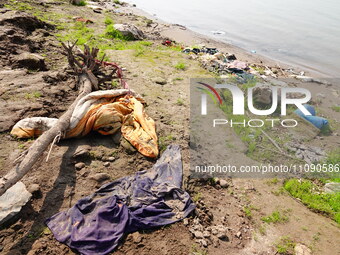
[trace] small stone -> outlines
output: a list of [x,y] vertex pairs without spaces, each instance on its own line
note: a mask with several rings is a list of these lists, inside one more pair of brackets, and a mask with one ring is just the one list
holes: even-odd
[[134,242],[135,243],[139,243],[143,240],[143,236],[138,232],[136,232],[132,234],[132,238]]
[[81,145],[83,146],[78,146],[78,147],[74,153],[72,157],[74,158],[79,157],[85,157],[89,155],[89,153],[91,150],[92,149],[91,146],[87,145]]
[[211,231],[213,235],[217,235],[218,234],[218,230],[216,228],[212,228],[212,231]]
[[229,240],[228,236],[224,233],[218,233],[217,236],[220,240],[225,241],[229,241]]
[[210,237],[210,233],[208,231],[204,231],[203,233],[203,237],[208,238]]
[[202,232],[200,231],[196,231],[193,233],[196,238],[199,239],[203,239],[203,237],[204,237]]
[[306,246],[302,244],[296,244],[295,248],[294,246],[295,255],[311,255],[312,253],[310,249]]
[[207,241],[204,239],[200,239],[198,243],[202,246],[205,247],[209,246],[208,245]]
[[183,218],[183,223],[186,227],[189,223],[189,220],[186,218],[184,220]]
[[21,54],[14,57],[13,62],[16,64],[13,64],[17,67],[22,67],[26,68],[30,70],[38,70],[43,71],[47,70],[45,63],[45,59],[41,56],[37,54],[33,53],[25,52]]
[[85,163],[81,162],[80,162],[76,164],[75,163],[75,168],[78,170],[80,170],[85,167]]
[[236,237],[239,238],[243,235],[242,234],[239,230],[239,232],[237,232]]
[[227,188],[229,185],[227,181],[222,179],[220,181],[219,179],[220,186],[223,188]]
[[40,192],[40,186],[37,184],[32,184],[30,185],[29,185],[27,190],[31,193],[34,194],[32,193]]
[[214,246],[216,248],[220,245],[220,241],[217,237],[213,236],[212,235],[211,239]]
[[41,192],[40,187],[38,184],[32,184],[28,186],[27,190],[31,193],[34,198],[37,198],[41,196]]
[[109,167],[110,166],[110,162],[106,162],[103,164],[105,167]]
[[107,160],[111,162],[115,161],[115,157],[109,157]]
[[96,174],[95,174],[91,176],[90,175],[90,179],[94,180],[98,182],[102,182],[111,178],[110,177],[108,174],[104,173],[98,173]]
[[80,172],[81,176],[86,178],[90,173],[90,171],[88,170],[83,170],[85,171]]
[[163,78],[159,77],[155,77],[157,78],[153,78],[152,81],[157,84],[162,85],[163,85],[167,84],[167,80]]

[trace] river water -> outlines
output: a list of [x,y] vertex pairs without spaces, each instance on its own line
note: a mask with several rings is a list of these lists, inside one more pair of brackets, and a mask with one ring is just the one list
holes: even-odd
[[250,52],[252,51],[265,56],[307,69],[317,71],[328,77],[340,77],[340,1],[336,0],[220,0],[128,0],[128,2],[136,4],[138,8],[155,15],[166,22],[184,25],[192,30],[240,47]]

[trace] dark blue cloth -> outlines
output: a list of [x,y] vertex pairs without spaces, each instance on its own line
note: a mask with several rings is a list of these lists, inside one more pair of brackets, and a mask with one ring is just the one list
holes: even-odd
[[306,115],[299,109],[295,110],[294,113],[303,118],[311,123],[316,127],[320,129],[321,129],[329,124],[327,119],[320,117],[316,116],[316,113],[314,107],[310,105],[306,104],[302,105],[312,114],[310,115]]
[[56,239],[83,254],[97,254],[95,255],[107,254],[113,250],[118,245],[119,241],[125,233],[130,233],[135,231],[148,229],[173,223],[186,217],[193,211],[195,207],[188,193],[181,189],[182,179],[182,163],[179,145],[170,145],[153,167],[147,171],[142,171],[138,172],[133,176],[124,177],[103,186],[93,194],[80,200],[71,208],[65,212],[61,212],[49,218],[46,222]]

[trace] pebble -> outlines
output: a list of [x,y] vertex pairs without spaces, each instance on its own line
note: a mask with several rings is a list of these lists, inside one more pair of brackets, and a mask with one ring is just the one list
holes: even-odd
[[83,146],[78,146],[78,147],[74,153],[72,157],[74,158],[79,157],[81,157],[88,156],[90,151],[92,150],[91,146],[87,145],[81,145]]
[[90,175],[90,179],[94,180],[98,182],[102,182],[111,178],[110,177],[108,174],[104,173],[98,173],[96,174],[95,174],[91,176]]
[[219,181],[221,187],[223,188],[227,188],[229,186],[227,181],[222,179]]
[[189,220],[186,218],[184,220],[183,218],[183,223],[186,227],[189,223]]
[[204,231],[203,233],[203,237],[208,238],[210,237],[210,233],[208,231]]
[[236,237],[239,238],[243,235],[242,234],[239,230],[239,232],[237,232]]
[[75,168],[78,170],[80,170],[85,167],[85,163],[81,162],[80,162],[76,164],[75,163]]
[[155,77],[157,78],[153,78],[152,81],[156,83],[156,84],[163,85],[167,84],[167,80],[163,78],[159,77]]
[[40,186],[37,184],[32,184],[30,185],[29,185],[27,189],[32,195],[37,194],[41,192],[40,190]]
[[217,236],[220,240],[225,241],[229,241],[229,240],[228,236],[224,233],[219,233]]
[[199,239],[203,239],[203,237],[204,237],[202,232],[200,231],[196,231],[193,233],[195,237]]
[[212,232],[213,235],[217,235],[218,233],[217,229],[215,228],[213,228],[211,232]]
[[306,246],[302,244],[296,244],[296,245],[294,249],[296,255],[311,255],[312,253],[310,249]]
[[109,167],[110,166],[110,162],[106,162],[103,164],[105,167]]
[[115,157],[109,157],[107,160],[111,162],[115,161]]
[[208,245],[207,241],[205,239],[201,239],[197,242],[200,244],[204,247],[207,247]]
[[132,234],[132,238],[134,242],[135,243],[139,243],[143,240],[143,236],[138,232],[136,232]]

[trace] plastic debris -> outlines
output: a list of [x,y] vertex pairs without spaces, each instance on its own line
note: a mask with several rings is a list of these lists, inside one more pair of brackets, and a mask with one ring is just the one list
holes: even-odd
[[114,24],[114,28],[120,32],[122,33],[122,35],[127,37],[132,38],[136,40],[141,40],[145,37],[142,31],[135,26],[131,24]]
[[330,183],[326,183],[324,187],[324,192],[327,193],[331,194],[332,193],[339,193],[340,191],[340,183],[336,182],[332,182]]
[[310,105],[306,104],[304,104],[304,107],[312,114],[310,115],[306,115],[299,109],[295,110],[294,113],[298,115],[300,117],[306,120],[311,123],[316,127],[320,129],[321,129],[329,124],[328,120],[324,118],[316,116],[316,113],[314,107]]
[[0,197],[0,225],[1,225],[7,221],[12,218],[21,211],[21,209],[30,199],[32,195],[31,193],[27,191],[25,184],[21,182],[18,182],[10,188],[1,196]]

